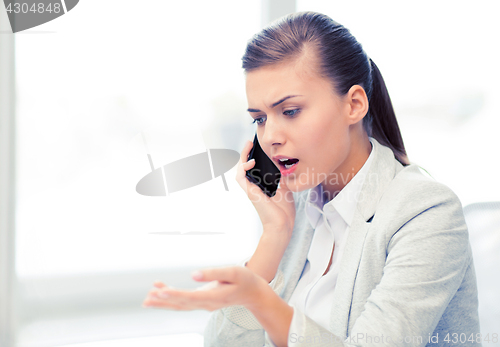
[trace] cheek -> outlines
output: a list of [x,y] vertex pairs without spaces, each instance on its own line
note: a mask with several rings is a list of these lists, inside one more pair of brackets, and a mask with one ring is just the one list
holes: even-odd
[[337,142],[339,138],[338,128],[334,126],[333,122],[322,122],[313,127],[308,130],[306,143],[308,148],[308,153],[307,157],[312,159],[316,165],[324,166],[324,165],[331,156],[337,146]]
[[318,179],[322,182],[321,177],[325,178],[325,176],[331,173],[341,163],[345,146],[346,138],[339,127],[336,127],[333,123],[316,128],[315,131],[308,135],[307,148],[307,153],[305,153],[304,168],[307,175],[312,175],[310,179],[319,184]]

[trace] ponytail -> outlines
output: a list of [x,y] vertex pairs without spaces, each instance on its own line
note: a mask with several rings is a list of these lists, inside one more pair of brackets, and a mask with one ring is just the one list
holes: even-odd
[[365,118],[365,128],[370,136],[374,138],[380,143],[392,149],[397,160],[404,166],[409,165],[410,163],[407,156],[403,141],[394,110],[388,91],[380,71],[372,59],[369,59],[371,65],[372,85],[371,97],[369,103],[369,113]]

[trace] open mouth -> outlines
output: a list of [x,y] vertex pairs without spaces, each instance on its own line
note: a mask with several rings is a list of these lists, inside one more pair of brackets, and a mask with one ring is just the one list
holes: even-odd
[[295,165],[300,160],[296,159],[281,159],[283,160],[278,160],[280,166],[284,167],[285,169],[289,169]]

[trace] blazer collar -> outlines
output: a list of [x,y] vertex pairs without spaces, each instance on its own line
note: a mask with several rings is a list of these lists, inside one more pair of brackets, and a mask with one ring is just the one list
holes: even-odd
[[388,147],[379,143],[376,139],[371,138],[373,146],[374,154],[373,162],[369,169],[359,196],[358,199],[357,210],[361,213],[359,217],[365,221],[368,221],[374,214],[380,198],[388,185],[400,170],[403,169],[403,165],[396,159],[392,150]]

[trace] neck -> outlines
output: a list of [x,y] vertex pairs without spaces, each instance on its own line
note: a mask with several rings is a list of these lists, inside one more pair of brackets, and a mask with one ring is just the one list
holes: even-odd
[[365,132],[364,136],[359,139],[359,141],[353,141],[346,159],[326,180],[321,183],[322,185],[324,197],[324,201],[327,202],[331,200],[347,185],[363,166],[367,160],[372,150],[372,146]]

